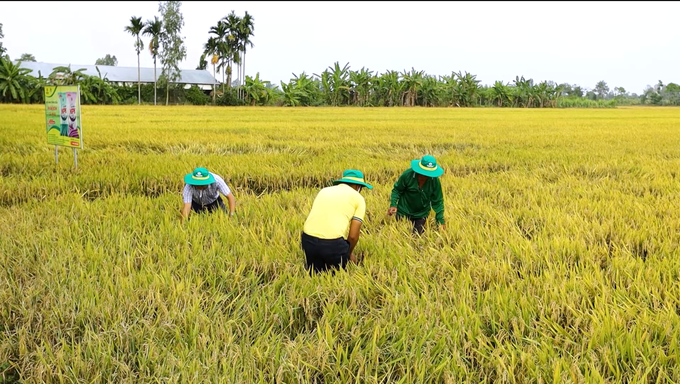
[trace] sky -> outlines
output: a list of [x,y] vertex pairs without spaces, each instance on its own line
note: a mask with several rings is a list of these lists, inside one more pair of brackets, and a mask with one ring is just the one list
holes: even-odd
[[[610,88],[623,86],[628,92],[640,94],[647,85],[654,85],[659,81],[680,83],[680,2],[303,2],[231,2],[182,2],[181,9],[185,24],[182,31],[188,55],[179,68],[195,69],[212,26],[233,10],[240,17],[247,11],[254,17],[254,48],[249,48],[246,57],[246,73],[279,85],[302,72],[319,74],[337,61],[343,67],[347,62],[354,71],[364,67],[375,72],[421,70],[430,75],[449,75],[453,72],[468,71],[484,84],[492,84],[497,80],[512,82],[516,76],[578,85],[591,90],[600,79],[606,81]],[[39,62],[66,64],[91,64],[108,54],[115,55],[119,66],[137,67],[134,38],[124,30],[133,15],[147,20],[158,14],[159,2],[26,2],[4,1],[0,3],[0,21],[4,35],[3,44],[13,60],[23,53],[33,54]],[[151,55],[145,49],[140,57],[142,67],[154,67]]]

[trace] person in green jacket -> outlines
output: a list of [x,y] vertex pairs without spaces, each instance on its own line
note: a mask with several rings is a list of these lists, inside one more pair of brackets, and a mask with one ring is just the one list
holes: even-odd
[[391,216],[395,214],[397,219],[407,219],[412,222],[414,233],[423,234],[425,224],[431,208],[436,212],[436,220],[442,229],[445,229],[443,194],[440,181],[438,177],[442,175],[444,171],[437,163],[433,156],[425,155],[420,160],[416,159],[411,162],[411,168],[402,173],[392,190],[390,207],[387,214]]

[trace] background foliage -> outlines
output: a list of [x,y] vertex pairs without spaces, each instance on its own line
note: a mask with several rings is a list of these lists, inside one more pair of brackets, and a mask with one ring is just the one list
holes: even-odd
[[[587,108],[614,107],[618,105],[680,105],[680,86],[674,83],[664,85],[661,81],[653,87],[647,88],[641,96],[627,94],[621,87],[601,97],[591,92],[584,94],[581,87],[544,81],[536,84],[533,80],[518,76],[511,84],[497,81],[491,86],[481,85],[476,76],[466,72],[437,77],[426,74],[422,71],[389,71],[379,74],[364,68],[354,72],[348,64],[342,67],[337,63],[318,74],[309,75],[305,72],[294,76],[288,83],[281,82],[280,87],[260,78],[258,72],[255,77],[245,76],[245,84],[223,87],[218,84],[215,95],[215,105],[288,106],[350,106],[373,107],[385,106],[462,107],[564,108],[572,107]],[[0,59],[0,102],[17,103],[43,103],[42,86],[52,84],[80,84],[85,103],[96,104],[130,104],[137,103],[136,84],[120,85],[109,82],[105,75],[89,76],[75,68],[59,67],[51,74],[39,74],[38,78],[32,76],[18,64],[6,59]],[[168,103],[206,105],[206,99],[196,93],[201,92],[212,102],[212,91],[203,91],[196,86],[186,87],[171,83],[168,90]],[[153,104],[153,84],[142,84],[141,89],[142,103]],[[167,87],[166,82],[160,81],[161,87]]]

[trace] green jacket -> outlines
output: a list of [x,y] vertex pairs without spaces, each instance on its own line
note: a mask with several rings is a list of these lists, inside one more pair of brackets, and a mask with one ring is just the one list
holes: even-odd
[[418,219],[427,217],[432,207],[436,213],[436,219],[439,224],[445,224],[444,217],[444,205],[441,184],[439,178],[428,178],[423,185],[422,189],[419,187],[417,175],[411,168],[402,173],[402,174],[394,185],[391,194],[391,207],[397,207],[397,214],[411,218]]

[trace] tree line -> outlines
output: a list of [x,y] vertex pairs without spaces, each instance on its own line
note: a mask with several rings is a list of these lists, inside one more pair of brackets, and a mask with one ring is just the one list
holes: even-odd
[[[260,78],[259,73],[254,77],[246,76],[244,85],[221,83],[222,88],[207,94],[196,86],[187,89],[166,83],[166,103],[204,105],[344,106],[384,107],[403,106],[442,107],[511,107],[528,108],[613,107],[617,105],[680,105],[680,86],[674,83],[664,84],[660,80],[656,85],[647,87],[642,95],[629,94],[621,87],[610,88],[601,80],[591,91],[576,85],[559,84],[549,81],[536,82],[519,75],[509,84],[498,80],[492,85],[481,85],[476,76],[467,72],[455,72],[445,76],[432,76],[420,71],[389,71],[379,74],[365,68],[355,71],[346,64],[342,67],[337,62],[319,74],[309,75],[303,72],[278,86]],[[147,84],[134,86],[112,84],[97,66],[98,76],[85,75],[83,68],[73,69],[69,66],[56,67],[48,76],[30,76],[29,71],[5,57],[0,57],[0,103],[44,103],[42,88],[47,85],[80,85],[83,104],[153,104],[156,99],[156,84]]]
[[[179,64],[186,56],[186,48],[180,35],[184,21],[179,1],[160,1],[159,6],[160,15],[144,21],[139,16],[132,16],[124,31],[132,35],[138,59],[138,81],[136,87],[111,83],[97,66],[98,76],[87,76],[82,69],[73,69],[69,66],[55,68],[52,74],[33,76],[18,64],[22,61],[36,61],[33,55],[25,53],[14,63],[10,60],[1,41],[4,36],[0,25],[0,102],[23,103],[43,103],[42,87],[46,85],[80,85],[84,104],[110,104],[157,103],[157,90],[159,86],[165,90],[166,104],[229,105],[332,106],[345,106],[500,107],[542,108],[571,107],[610,107],[635,104],[658,105],[680,105],[680,86],[673,83],[648,86],[641,95],[630,94],[622,87],[609,88],[605,81],[600,81],[591,89],[566,83],[560,84],[550,81],[537,82],[520,75],[510,82],[496,81],[491,85],[482,85],[476,75],[461,71],[442,76],[435,76],[414,69],[401,71],[388,70],[380,73],[364,68],[352,70],[347,62],[343,67],[337,62],[318,74],[303,72],[278,86],[260,78],[259,73],[254,77],[246,75],[245,60],[247,49],[253,47],[254,17],[247,12],[241,18],[232,11],[209,28],[208,35],[197,69],[206,69],[212,64],[213,78],[221,75],[222,81],[207,94],[196,86],[186,89],[176,83],[180,76]],[[140,55],[145,46],[144,38],[148,38],[148,49],[154,61],[154,78],[156,78],[157,60],[161,63],[161,73],[156,83],[142,85],[140,81]],[[95,65],[117,65],[117,57],[108,54],[103,58],[98,59]],[[232,68],[237,68],[236,79],[232,81]]]
[[[186,58],[186,48],[184,44],[184,37],[180,36],[181,29],[185,23],[180,9],[181,1],[160,1],[158,10],[161,15],[161,19],[157,16],[144,22],[141,17],[131,16],[130,24],[123,29],[135,38],[134,47],[138,57],[138,103],[141,103],[140,60],[140,54],[144,46],[142,36],[149,36],[148,48],[154,62],[154,106],[157,102],[157,78],[166,91],[166,106],[169,102],[170,89],[175,82],[181,78],[179,63]],[[161,75],[157,77],[157,62],[160,58],[161,68]]]

